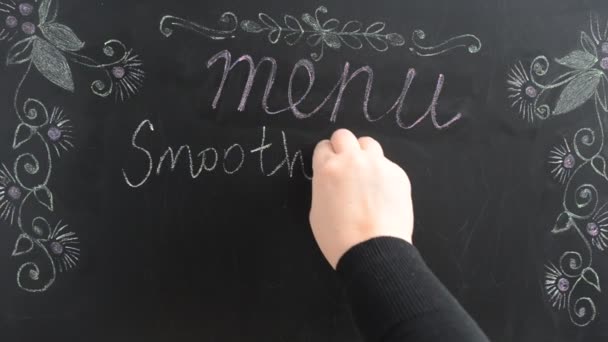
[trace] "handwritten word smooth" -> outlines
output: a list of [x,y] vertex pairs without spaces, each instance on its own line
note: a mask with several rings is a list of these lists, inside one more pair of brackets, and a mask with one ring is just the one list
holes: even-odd
[[286,133],[281,130],[282,142],[281,152],[284,158],[277,165],[269,166],[264,152],[270,153],[274,143],[268,141],[266,137],[266,127],[261,127],[261,134],[260,144],[251,149],[247,149],[237,142],[223,149],[215,147],[209,147],[201,148],[197,154],[190,145],[181,145],[176,149],[168,146],[158,158],[154,158],[151,151],[138,143],[138,137],[146,132],[154,134],[154,127],[150,120],[143,120],[134,131],[131,141],[131,147],[138,153],[145,156],[147,166],[145,172],[137,174],[128,172],[123,167],[122,172],[125,181],[128,186],[135,188],[143,186],[153,174],[159,175],[165,170],[173,173],[181,159],[187,160],[189,174],[192,179],[196,179],[205,172],[222,172],[228,175],[233,175],[241,170],[251,155],[257,155],[260,174],[264,176],[277,176],[281,170],[285,170],[285,174],[290,178],[294,178],[294,170],[299,163],[302,175],[308,179],[312,179],[306,170],[301,149],[292,154],[289,150]]

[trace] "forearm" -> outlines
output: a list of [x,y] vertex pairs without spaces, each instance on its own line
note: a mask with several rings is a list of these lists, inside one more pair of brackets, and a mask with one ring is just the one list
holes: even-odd
[[360,329],[368,342],[416,341],[487,342],[487,338],[478,326],[449,292],[433,274],[424,262],[415,247],[401,239],[385,237],[370,240],[353,247],[340,259],[337,269],[347,288],[351,302],[354,315]]

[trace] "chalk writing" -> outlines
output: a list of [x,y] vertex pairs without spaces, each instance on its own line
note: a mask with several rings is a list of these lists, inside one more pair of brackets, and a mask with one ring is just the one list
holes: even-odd
[[312,179],[307,170],[303,158],[302,151],[298,150],[292,154],[289,149],[287,135],[281,130],[283,159],[268,172],[267,167],[268,161],[264,156],[264,152],[271,149],[274,143],[267,141],[266,127],[261,127],[261,141],[260,146],[247,150],[242,144],[234,143],[222,150],[217,147],[204,147],[197,154],[190,145],[182,145],[176,150],[172,147],[167,147],[158,159],[154,158],[152,152],[138,142],[138,138],[141,134],[154,133],[154,125],[148,120],[143,120],[134,131],[131,140],[132,150],[145,158],[145,172],[137,174],[122,168],[122,174],[125,182],[129,187],[138,188],[146,184],[152,175],[160,175],[165,169],[173,173],[182,159],[187,167],[189,176],[193,179],[199,178],[203,173],[222,172],[228,175],[233,175],[239,172],[248,160],[248,156],[258,154],[260,175],[269,177],[279,175],[280,170],[286,170],[283,174],[290,178],[295,177],[294,171],[297,164],[303,177],[307,179]]
[[[18,268],[16,281],[19,288],[29,292],[45,292],[55,281],[58,273],[68,271],[77,265],[80,257],[79,239],[74,232],[67,231],[68,225],[58,222],[53,229],[45,217],[39,216],[29,222],[24,219],[24,211],[29,202],[51,212],[55,209],[55,198],[50,185],[55,161],[68,151],[74,148],[74,126],[62,107],[50,105],[30,96],[22,97],[22,89],[29,75],[35,70],[52,84],[72,93],[76,87],[70,62],[96,70],[100,70],[106,75],[106,81],[96,80],[91,83],[91,92],[103,98],[115,93],[115,100],[124,101],[137,92],[143,84],[144,75],[142,61],[119,40],[109,40],[102,49],[104,56],[111,60],[101,63],[80,53],[85,44],[70,27],[58,22],[58,1],[48,0],[32,0],[16,4],[12,1],[0,2],[0,32],[0,41],[10,42],[5,65],[12,67],[25,66],[25,70],[16,87],[13,99],[13,109],[19,120],[14,133],[12,149],[20,154],[10,164],[2,163],[0,169],[0,218],[10,226],[15,225],[20,230],[11,256],[33,258],[32,251],[37,248],[46,258],[49,266],[42,268],[40,262],[25,262]],[[41,158],[35,143],[42,147]]]
[[[370,114],[369,103],[374,84],[374,70],[366,65],[351,72],[349,61],[344,63],[341,75],[327,96],[314,109],[305,111],[300,106],[312,91],[316,79],[315,66],[309,59],[301,59],[294,64],[290,75],[287,93],[288,106],[281,108],[270,108],[268,101],[274,85],[277,72],[277,61],[271,57],[264,57],[256,63],[250,55],[243,55],[233,62],[231,53],[227,50],[222,50],[207,61],[207,69],[223,60],[223,73],[218,89],[212,103],[213,109],[217,108],[230,74],[241,62],[249,66],[248,75],[237,110],[244,111],[256,77],[262,65],[268,65],[268,75],[262,101],[262,108],[269,116],[289,111],[298,119],[306,119],[320,112],[328,103],[333,102],[330,118],[330,122],[336,122],[343,98],[350,83],[358,76],[366,77],[366,84],[362,100],[362,111],[366,119],[371,122],[379,120],[385,116],[394,112],[395,122],[401,129],[412,129],[429,116],[435,128],[442,129],[450,126],[462,117],[461,113],[455,113],[443,123],[439,122],[436,108],[445,82],[444,74],[438,75],[437,84],[429,106],[425,113],[409,123],[403,117],[402,112],[405,107],[405,100],[416,75],[416,71],[412,68],[406,73],[402,89],[398,97],[387,110],[378,114]],[[295,46],[301,41],[306,41],[310,47],[320,46],[320,51],[309,54],[313,61],[319,61],[323,58],[325,46],[338,51],[343,45],[353,49],[362,49],[365,42],[373,49],[379,52],[387,51],[390,46],[405,46],[405,40],[402,35],[395,33],[385,33],[386,26],[385,22],[375,22],[364,28],[360,21],[349,21],[342,25],[334,18],[323,21],[319,17],[328,12],[326,7],[320,6],[313,15],[305,13],[299,19],[291,15],[284,15],[282,25],[264,12],[258,15],[258,20],[245,20],[240,22],[234,13],[226,12],[220,17],[219,24],[224,28],[211,28],[174,16],[167,15],[162,18],[160,24],[160,31],[166,37],[173,36],[175,27],[191,31],[211,39],[220,40],[235,38],[239,27],[243,31],[256,34],[266,34],[269,41],[274,45],[283,39],[288,46]],[[434,46],[424,46],[421,42],[427,38],[423,30],[415,30],[412,36],[412,46],[410,50],[420,56],[432,56],[441,54],[459,47],[466,47],[470,53],[477,53],[481,48],[481,42],[476,36],[468,34],[454,37]],[[294,100],[294,79],[299,71],[306,72],[308,84],[304,93]]]
[[[428,108],[419,118],[408,124],[401,114],[405,107],[405,100],[416,75],[415,69],[410,69],[405,76],[404,84],[400,94],[390,108],[383,113],[372,115],[369,110],[369,102],[374,84],[374,70],[368,66],[364,66],[352,72],[350,70],[350,62],[345,62],[342,73],[333,88],[325,98],[315,108],[307,113],[298,107],[309,95],[314,85],[316,78],[315,67],[311,61],[304,59],[297,62],[292,69],[287,90],[288,98],[288,107],[271,109],[268,100],[274,84],[277,70],[277,61],[271,57],[264,57],[256,64],[252,57],[248,55],[241,56],[233,64],[231,53],[226,49],[209,58],[206,65],[210,68],[220,61],[223,61],[223,74],[212,104],[214,110],[218,106],[231,71],[240,63],[244,63],[249,67],[248,75],[237,110],[244,111],[256,77],[262,65],[266,64],[270,66],[262,101],[262,107],[267,114],[273,115],[289,111],[298,119],[306,119],[319,112],[335,97],[330,117],[330,122],[336,122],[344,94],[351,81],[360,75],[366,76],[366,84],[362,100],[362,110],[366,119],[371,122],[379,120],[388,114],[394,112],[396,124],[403,129],[410,129],[415,127],[425,119],[430,116],[435,129],[443,129],[449,127],[463,116],[459,113],[453,114],[451,118],[441,124],[438,120],[438,114],[436,109],[445,79],[443,75],[438,76],[437,85]],[[308,84],[306,90],[298,99],[294,99],[294,78],[300,69],[304,70],[308,77]]]
[[[580,251],[572,250],[564,252],[557,263],[547,262],[544,273],[544,289],[549,303],[558,310],[566,310],[572,324],[583,328],[593,322],[599,314],[593,297],[583,296],[582,283],[601,294],[599,277],[595,263],[596,253],[605,251],[608,247],[608,204],[598,189],[598,185],[604,186],[608,184],[608,176],[606,172],[606,162],[603,152],[605,136],[602,118],[608,114],[607,98],[608,66],[608,25],[601,31],[597,15],[590,14],[590,33],[582,31],[580,37],[580,48],[573,50],[564,57],[555,59],[556,63],[567,70],[558,72],[550,78],[550,59],[542,55],[535,57],[529,65],[521,61],[512,67],[507,76],[507,89],[512,107],[516,109],[523,118],[531,122],[535,119],[545,120],[549,118],[575,112],[587,103],[591,103],[598,127],[581,127],[571,139],[565,138],[550,150],[548,160],[553,178],[564,186],[562,208],[550,233],[557,234],[574,231],[586,248],[585,257]],[[550,96],[554,92],[558,92],[558,96]],[[547,77],[551,80],[543,82]]]
[[[325,6],[320,6],[315,10],[314,15],[303,13],[300,19],[292,15],[284,15],[281,23],[265,13],[259,13],[257,20],[243,20],[240,24],[236,15],[231,12],[223,13],[218,23],[226,28],[222,29],[211,28],[176,16],[167,15],[162,18],[160,24],[160,32],[167,37],[172,35],[176,27],[191,31],[211,39],[218,40],[235,38],[239,27],[244,33],[257,34],[264,34],[272,45],[282,40],[289,46],[295,46],[304,40],[310,48],[318,48],[319,51],[310,53],[310,58],[316,62],[320,61],[324,56],[326,47],[337,52],[344,46],[357,51],[366,45],[378,52],[385,52],[391,47],[399,47],[407,45],[403,35],[396,33],[385,33],[386,23],[377,21],[365,26],[360,21],[351,20],[342,25],[338,19],[334,18],[322,20],[320,16],[329,12]],[[423,30],[417,29],[412,33],[412,45],[407,49],[418,56],[433,56],[442,54],[457,48],[466,48],[469,53],[478,53],[482,46],[481,40],[474,35],[468,34],[456,36],[434,45],[425,46],[421,42],[427,38]]]

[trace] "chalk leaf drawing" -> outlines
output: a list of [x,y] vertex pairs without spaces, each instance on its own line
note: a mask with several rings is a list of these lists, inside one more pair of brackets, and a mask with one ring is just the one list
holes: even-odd
[[[167,37],[171,36],[174,32],[173,28],[177,27],[192,31],[215,40],[235,38],[239,29],[243,32],[252,34],[265,35],[267,40],[272,44],[276,44],[282,41],[289,46],[296,46],[304,41],[309,47],[319,49],[309,55],[315,61],[320,61],[324,56],[326,48],[336,51],[346,47],[355,50],[361,49],[366,46],[378,52],[384,52],[393,47],[406,46],[406,39],[399,33],[386,32],[386,23],[379,21],[366,25],[359,21],[351,20],[343,24],[336,18],[324,19],[320,17],[328,13],[328,9],[322,5],[315,10],[314,15],[307,13],[302,14],[300,18],[287,14],[278,20],[265,13],[259,13],[257,19],[239,21],[233,12],[225,12],[220,18],[219,22],[226,29],[217,29],[208,27],[177,17],[168,15],[163,17],[160,24],[160,32]],[[469,53],[476,53],[480,51],[482,44],[478,37],[469,34],[453,37],[437,45],[424,46],[426,35],[423,30],[415,30],[412,36],[412,44],[409,50],[420,56],[432,56],[441,54],[459,47],[465,47]]]
[[[22,3],[17,6],[13,6],[9,3],[4,3],[0,8],[15,11],[14,15],[8,15],[5,21],[7,26],[3,30],[18,28],[18,16],[32,21],[23,22],[19,33],[27,36],[15,43],[9,51],[7,58],[7,65],[20,64],[31,61],[38,71],[51,82],[69,91],[74,91],[74,86],[71,71],[66,58],[61,51],[80,51],[85,45],[68,26],[55,22],[57,14],[54,10],[49,17],[49,13],[52,4],[52,0],[41,0],[38,7],[38,25],[36,26],[33,3]],[[14,33],[11,39],[18,34]]]
[[543,287],[547,300],[554,309],[567,311],[569,319],[575,326],[584,327],[595,321],[598,316],[598,309],[591,293],[601,295],[602,287],[598,273],[597,258],[608,250],[608,204],[605,193],[608,188],[608,177],[604,152],[605,141],[604,118],[608,113],[607,99],[608,69],[608,24],[601,29],[597,14],[590,14],[590,32],[580,32],[580,46],[563,56],[554,59],[557,68],[550,69],[550,59],[543,55],[535,57],[529,64],[519,60],[507,74],[507,92],[511,105],[522,118],[531,122],[536,119],[545,120],[552,117],[576,112],[589,103],[598,126],[581,128],[570,138],[564,138],[549,151],[548,163],[552,177],[563,186],[562,208],[551,230],[552,234],[574,233],[580,239],[582,250],[571,249],[563,252],[558,260],[550,261],[545,265]]
[[[537,56],[527,68],[522,62],[517,63],[510,71],[508,77],[508,89],[512,107],[517,109],[523,118],[532,121],[536,118],[543,120],[553,115],[559,115],[569,113],[580,107],[593,97],[604,111],[608,111],[607,91],[608,81],[608,31],[601,30],[597,16],[592,15],[590,29],[591,36],[584,31],[580,33],[580,47],[564,56],[559,58],[555,58],[555,62],[565,69],[550,80],[545,82],[538,78],[547,78],[550,64],[549,60],[545,55]],[[545,101],[552,92],[558,92],[556,105],[551,105]]]
[[[26,261],[18,268],[16,280],[20,289],[30,292],[45,292],[55,281],[58,274],[74,268],[80,259],[79,237],[61,220],[51,223],[46,216],[55,212],[55,198],[51,185],[54,163],[66,153],[75,147],[75,127],[62,106],[52,105],[32,96],[21,94],[23,86],[32,72],[36,71],[53,85],[72,93],[78,85],[74,82],[72,65],[76,64],[102,73],[103,79],[97,79],[90,83],[90,89],[95,95],[105,98],[113,94],[116,101],[124,101],[136,94],[143,85],[144,77],[143,64],[140,58],[118,40],[108,40],[101,50],[106,61],[101,63],[80,53],[86,45],[70,27],[58,22],[57,0],[38,0],[24,1],[8,0],[0,3],[0,43],[9,43],[6,53],[6,65],[15,69],[24,68],[13,97],[13,109],[19,120],[12,138],[12,149],[19,155],[10,163],[0,163],[0,220],[11,226],[15,226],[20,230],[11,255],[15,258],[28,258],[36,261]],[[38,215],[32,219],[32,208],[39,214],[41,210],[48,215]],[[39,261],[42,255],[47,262]]]
[[7,66],[29,63],[42,75],[52,83],[67,91],[73,92],[75,88],[70,61],[91,68],[103,70],[105,80],[95,80],[91,86],[92,93],[104,97],[114,94],[116,100],[124,101],[136,93],[143,85],[144,76],[143,65],[139,57],[118,40],[112,40],[107,42],[103,50],[105,57],[111,59],[106,62],[98,62],[91,58],[79,53],[85,46],[85,42],[80,39],[71,28],[57,21],[57,1],[51,0],[34,0],[17,4],[11,0],[7,2],[0,2],[0,13],[5,15],[4,21],[5,25],[0,32],[0,41],[16,42],[12,43],[7,53],[6,62]]
[[320,46],[320,52],[314,52],[310,55],[313,60],[318,61],[323,58],[325,47],[338,50],[344,45],[352,49],[361,49],[365,42],[373,49],[380,52],[388,50],[389,46],[401,46],[405,44],[405,40],[402,35],[395,33],[384,33],[387,24],[380,22],[376,22],[363,29],[361,21],[350,21],[343,25],[335,18],[324,21],[320,20],[319,15],[328,13],[326,7],[320,6],[315,12],[314,16],[308,13],[304,13],[300,20],[290,14],[283,17],[284,25],[280,24],[264,12],[259,14],[259,21],[249,20],[242,21],[240,26],[243,31],[251,33],[267,33],[268,41],[275,45],[282,37],[286,44],[292,46],[298,44],[304,37],[309,46],[314,47]]

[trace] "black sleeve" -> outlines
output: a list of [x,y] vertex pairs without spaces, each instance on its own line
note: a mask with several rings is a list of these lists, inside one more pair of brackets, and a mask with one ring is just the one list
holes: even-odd
[[355,319],[362,334],[368,342],[430,342],[439,341],[462,342],[488,342],[487,338],[478,326],[457,301],[434,275],[425,263],[415,247],[401,239],[389,237],[381,237],[366,241],[350,249],[339,261],[337,270],[347,289]]

